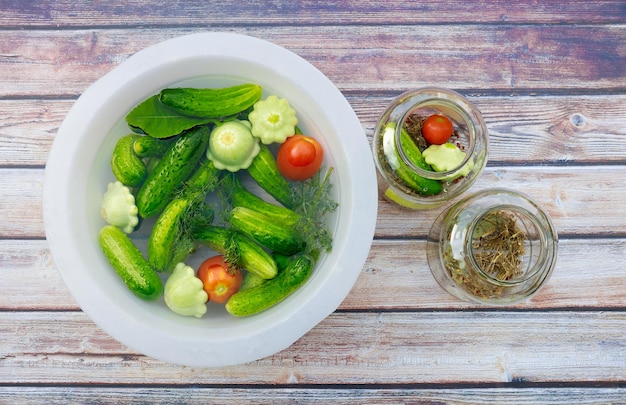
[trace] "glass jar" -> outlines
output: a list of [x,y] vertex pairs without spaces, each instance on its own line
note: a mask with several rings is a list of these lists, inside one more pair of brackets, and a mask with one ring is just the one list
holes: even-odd
[[[486,164],[488,148],[488,132],[480,111],[459,93],[443,88],[429,87],[406,92],[395,99],[380,118],[375,129],[373,140],[373,153],[378,172],[378,182],[379,192],[389,200],[401,206],[413,209],[428,209],[437,207],[467,190],[475,181]],[[421,135],[421,123],[432,114],[443,114],[452,121],[454,132],[447,144],[453,149],[459,149],[463,157],[450,167],[438,167],[439,171],[435,171],[428,165],[424,166],[421,154],[429,145]],[[413,142],[410,149],[402,137],[409,133]],[[419,149],[418,153],[411,151],[416,145]]]
[[427,258],[432,273],[439,284],[450,294],[465,301],[496,305],[509,305],[528,299],[538,291],[550,277],[556,262],[558,239],[556,231],[548,215],[535,203],[526,196],[514,191],[502,189],[492,189],[478,192],[460,200],[439,216],[432,226],[427,242]]

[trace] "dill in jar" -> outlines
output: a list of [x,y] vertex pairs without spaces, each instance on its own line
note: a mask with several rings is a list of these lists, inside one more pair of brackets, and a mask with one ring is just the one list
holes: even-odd
[[523,259],[526,252],[525,243],[527,236],[518,224],[515,216],[504,210],[497,210],[486,213],[479,221],[474,228],[471,235],[471,251],[465,255],[455,251],[453,247],[448,245],[443,256],[444,263],[453,280],[462,288],[474,296],[485,299],[502,297],[506,290],[505,285],[498,282],[514,281],[524,274]]
[[522,274],[522,258],[525,252],[524,242],[527,237],[518,225],[515,216],[505,211],[494,211],[486,214],[477,225],[472,236],[472,254],[477,264],[486,274],[499,281],[506,281],[516,278]]

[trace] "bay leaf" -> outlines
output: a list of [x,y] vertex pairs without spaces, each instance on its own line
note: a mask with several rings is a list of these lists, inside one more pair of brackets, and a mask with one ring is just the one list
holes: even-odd
[[126,118],[128,125],[132,128],[155,138],[166,138],[177,135],[188,129],[211,122],[216,120],[204,117],[196,117],[184,115],[168,107],[161,102],[157,94],[146,99],[129,112]]

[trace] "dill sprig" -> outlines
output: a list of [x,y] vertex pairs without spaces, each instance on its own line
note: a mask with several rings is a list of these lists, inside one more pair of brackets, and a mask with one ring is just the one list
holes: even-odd
[[321,169],[310,179],[303,181],[291,183],[292,193],[295,205],[293,209],[298,213],[301,217],[296,227],[305,240],[307,253],[317,260],[322,251],[330,252],[332,248],[333,236],[327,224],[327,215],[335,211],[339,205],[331,196],[332,184],[329,180],[334,167],[330,167],[322,177]]

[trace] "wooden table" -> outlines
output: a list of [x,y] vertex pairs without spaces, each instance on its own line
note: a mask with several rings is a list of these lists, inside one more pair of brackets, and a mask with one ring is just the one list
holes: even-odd
[[[473,2],[357,1],[280,1],[164,2],[153,0],[114,2],[37,1],[0,1],[0,403],[329,403],[380,403],[626,403],[626,67],[626,4],[622,1],[544,2],[477,1]],[[42,185],[47,155],[58,128],[76,98],[94,81],[141,49],[169,38],[204,31],[238,32],[269,40],[304,57],[329,77],[346,96],[362,122],[370,142],[376,120],[393,98],[407,89],[436,84],[460,91],[482,110],[491,135],[489,164],[472,190],[506,186],[528,194],[546,208],[558,229],[560,240],[558,264],[548,285],[533,300],[516,306],[496,309],[465,304],[445,294],[433,279],[425,259],[425,236],[439,211],[406,212],[380,199],[376,233],[369,257],[354,288],[335,312],[286,350],[250,364],[220,369],[196,369],[169,365],[138,354],[104,334],[75,304],[51,261],[42,220]]]

